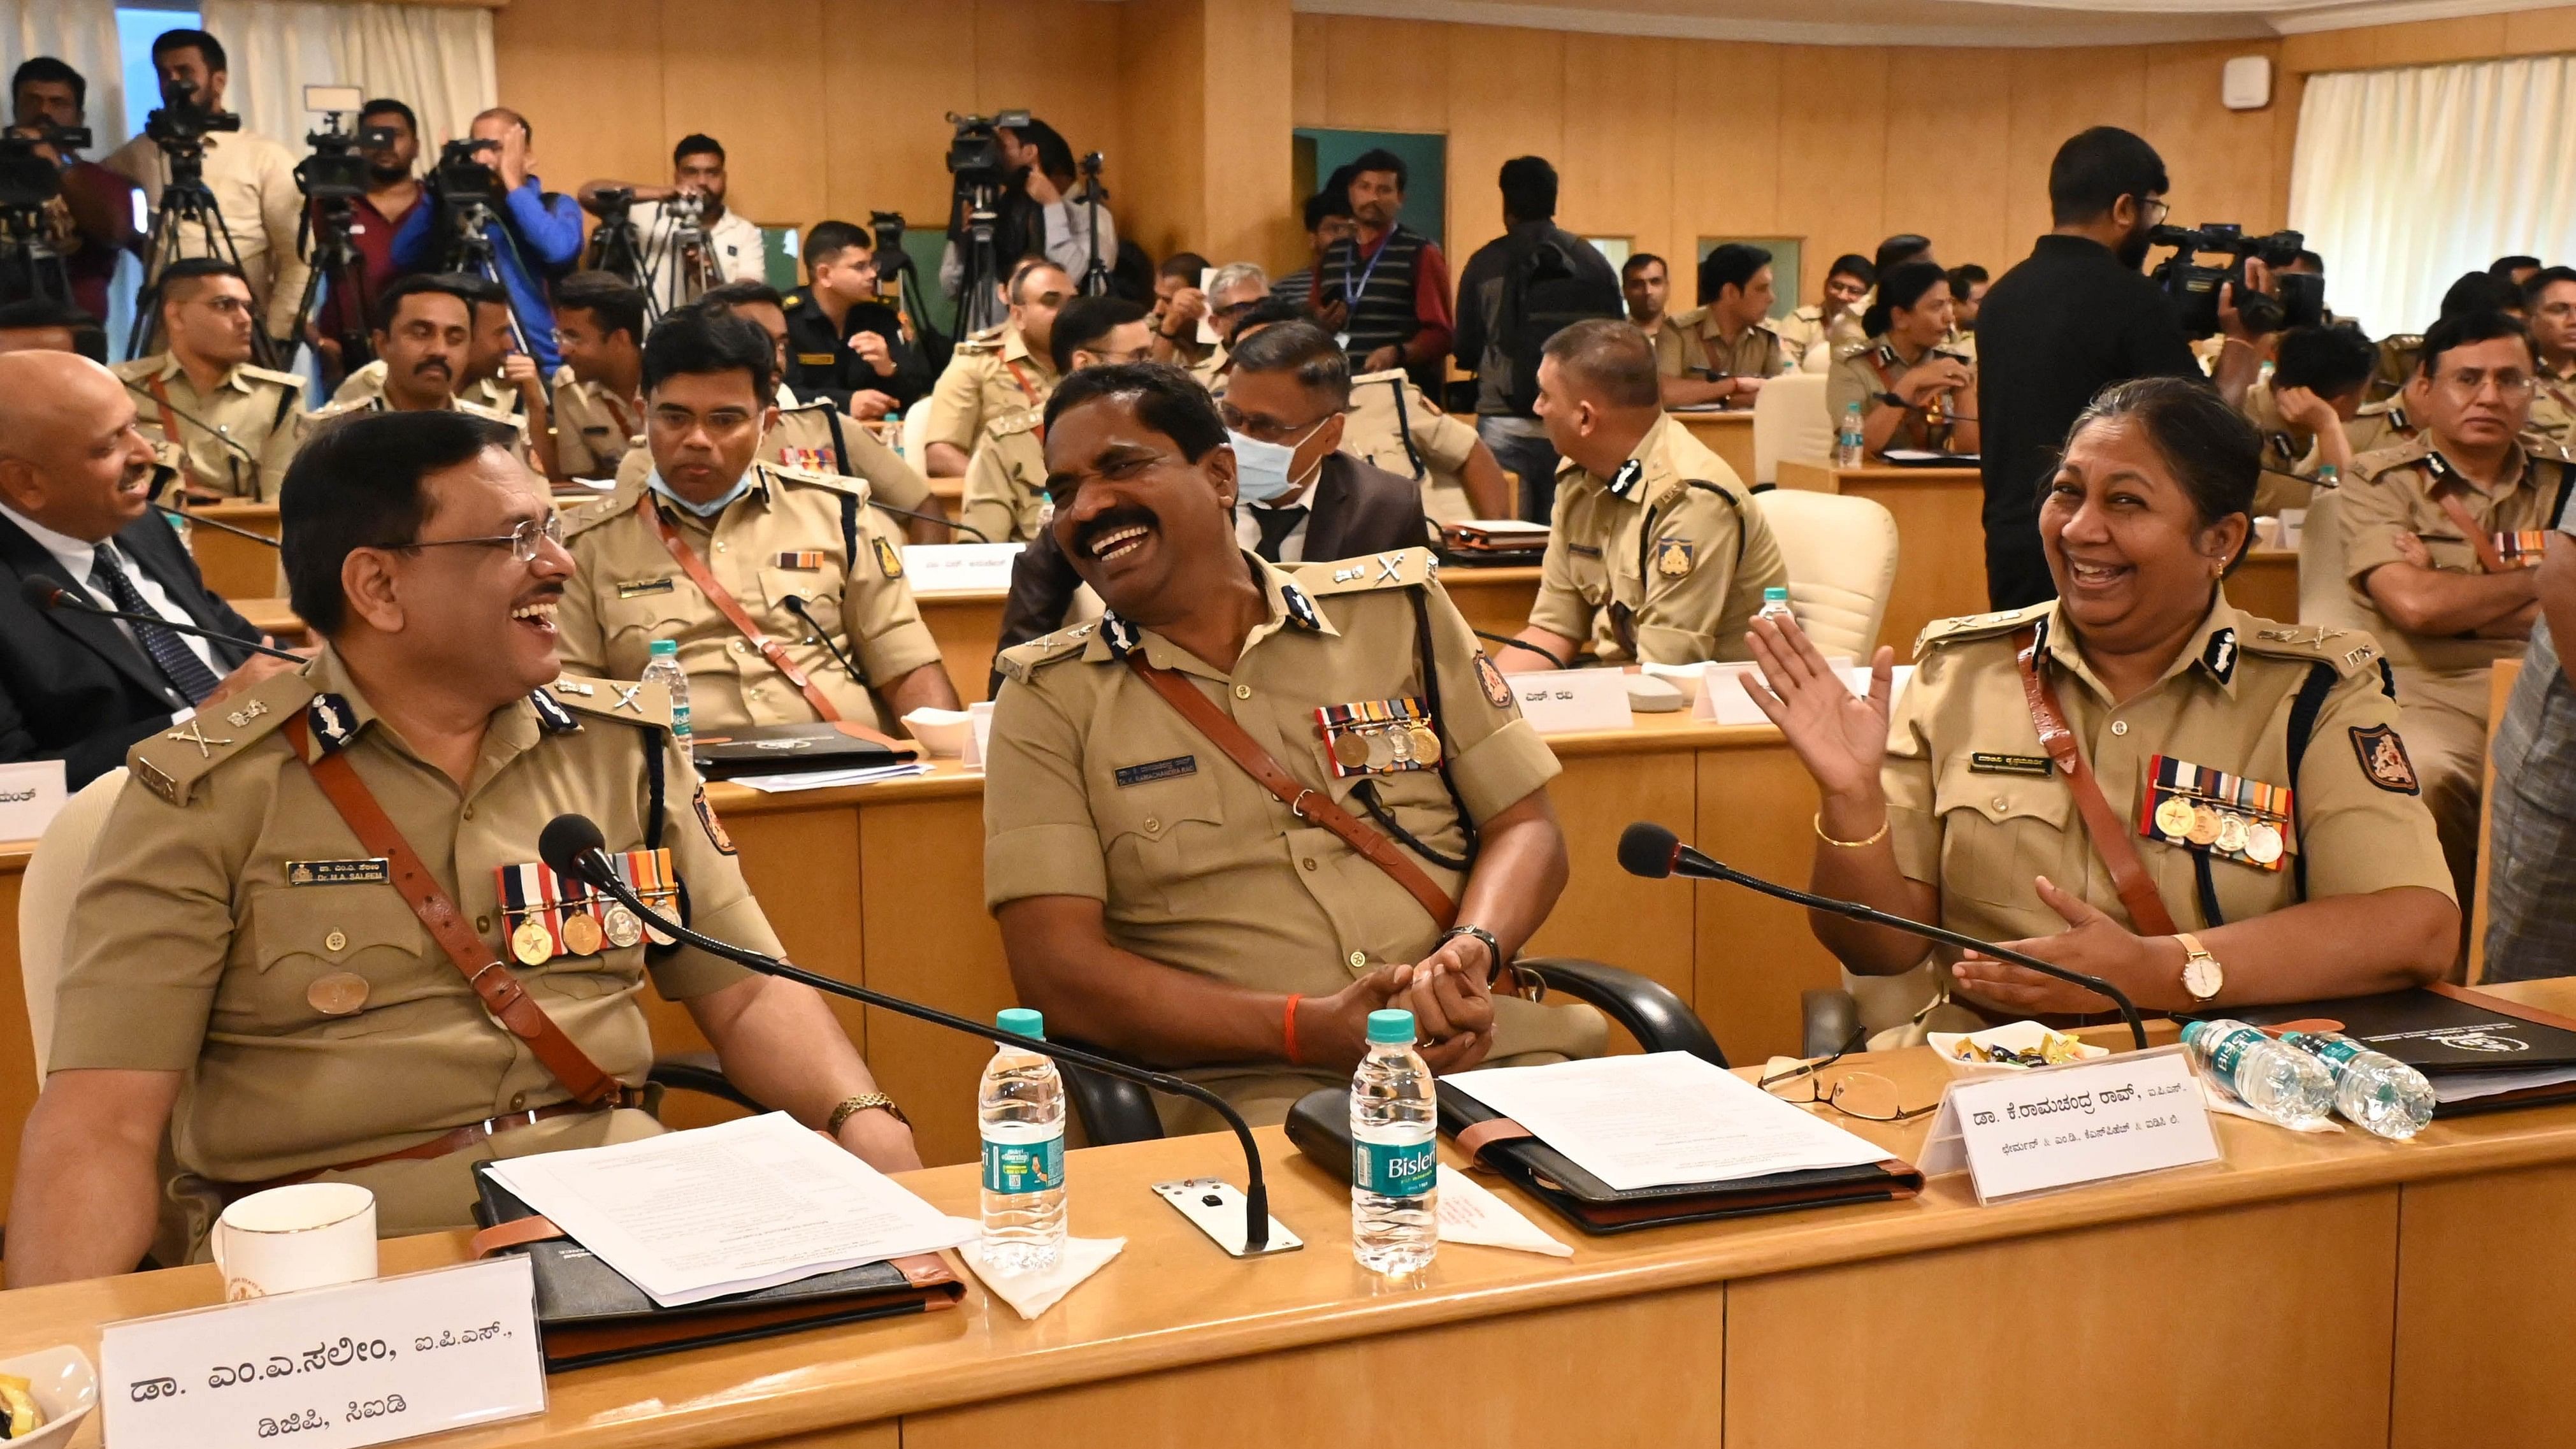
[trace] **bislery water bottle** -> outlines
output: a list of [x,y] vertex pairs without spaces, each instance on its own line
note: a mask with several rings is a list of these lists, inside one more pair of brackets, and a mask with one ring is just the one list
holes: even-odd
[[687,675],[676,659],[676,640],[656,639],[648,645],[648,663],[641,675],[642,681],[663,683],[669,694],[672,736],[685,752],[692,740],[690,696]]
[[1836,465],[1842,468],[1856,468],[1863,465],[1865,452],[1865,439],[1861,405],[1856,402],[1847,406],[1842,417],[1837,438]]
[[2435,1092],[2422,1072],[2341,1033],[2286,1033],[2282,1042],[2323,1062],[2334,1079],[2336,1108],[2351,1122],[2374,1134],[2400,1140],[2413,1137],[2432,1119],[2436,1104]]
[[1386,1275],[1409,1275],[1430,1263],[1436,1248],[1436,1103],[1432,1074],[1414,1047],[1416,1027],[1410,1011],[1388,1009],[1370,1012],[1367,1022],[1368,1051],[1356,1070],[1351,1091],[1353,1150],[1352,1204],[1355,1259],[1363,1266]]
[[2334,1108],[2335,1092],[2332,1076],[2317,1058],[2287,1046],[2242,1021],[2217,1019],[2189,1022],[2182,1035],[2192,1059],[2230,1095],[2261,1116],[2289,1127],[2308,1127],[2325,1120]]
[[[1067,1099],[1053,1059],[1003,1042],[983,1072],[978,1102],[982,1152],[982,1260],[1005,1273],[1035,1272],[1055,1265],[1066,1238],[1064,1143]],[[1035,1009],[1016,1008],[1000,1011],[996,1024],[1005,1031],[1043,1039],[1043,1018]]]

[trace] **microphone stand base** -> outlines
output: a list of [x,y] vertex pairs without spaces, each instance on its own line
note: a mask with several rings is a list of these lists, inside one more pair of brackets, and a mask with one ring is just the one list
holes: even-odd
[[1230,1256],[1240,1259],[1277,1255],[1303,1248],[1302,1240],[1274,1216],[1268,1218],[1269,1228],[1266,1245],[1258,1250],[1246,1248],[1247,1207],[1244,1193],[1232,1183],[1216,1178],[1193,1178],[1156,1183],[1151,1189]]

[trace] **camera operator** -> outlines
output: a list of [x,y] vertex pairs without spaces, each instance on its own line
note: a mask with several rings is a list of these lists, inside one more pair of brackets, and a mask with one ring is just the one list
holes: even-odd
[[845,221],[823,221],[808,230],[803,251],[810,284],[787,295],[783,304],[789,339],[786,379],[803,397],[828,396],[856,419],[872,421],[901,411],[928,392],[934,380],[924,360],[905,339],[897,312],[880,301],[874,243],[864,228]]
[[[2153,376],[2203,378],[2172,300],[2139,270],[2151,246],[2150,232],[2167,217],[2165,164],[2143,138],[2115,127],[2096,127],[2068,139],[2053,159],[2049,180],[2054,231],[2038,239],[2032,254],[1991,285],[1979,316],[1979,402],[1988,588],[1992,609],[2016,611],[2056,595],[2037,527],[2038,498],[2073,422],[2101,389],[2115,382]],[[2216,323],[2228,339],[2214,376],[2222,397],[2237,406],[2261,363],[2230,283],[2215,289]],[[2266,285],[2266,269],[2258,259],[2243,263],[2249,291]]]
[[[1079,172],[1069,143],[1046,122],[1031,117],[1024,125],[996,127],[1005,179],[996,202],[993,255],[1007,271],[1022,258],[1041,253],[1080,285],[1093,256],[1092,218],[1096,209],[1078,194]],[[952,298],[958,296],[965,266],[961,247],[968,241],[963,200],[953,203],[948,241],[940,267],[941,287]],[[1117,234],[1106,201],[1096,207],[1098,223],[1097,256],[1104,266],[1114,265],[1118,252]]]
[[[291,331],[308,269],[296,246],[305,203],[294,179],[295,156],[280,141],[239,128],[238,119],[224,111],[228,61],[222,44],[202,30],[176,29],[158,35],[151,48],[165,115],[184,129],[202,129],[202,181],[215,200],[219,220],[250,286],[268,337],[277,338]],[[173,164],[148,129],[105,160],[106,167],[140,184],[150,206],[162,207]],[[153,263],[157,268],[184,256],[217,254],[206,236],[194,227],[174,231]]]
[[491,266],[505,290],[518,333],[541,376],[560,365],[546,280],[565,273],[579,257],[584,240],[580,209],[572,197],[544,191],[534,170],[532,130],[525,118],[509,108],[491,107],[473,118],[466,141],[449,144],[429,180],[430,204],[417,207],[401,222],[392,249],[395,266],[404,273],[457,270],[458,252],[477,249],[462,233],[465,215],[481,203],[481,245],[489,248]]
[[119,253],[139,249],[140,238],[133,223],[135,183],[98,163],[82,160],[54,142],[60,132],[85,130],[86,79],[75,69],[55,57],[34,57],[19,65],[12,79],[13,134],[34,141],[34,154],[60,167],[60,193],[48,210],[57,212],[60,235],[57,245],[71,289],[71,301],[94,319],[103,321]]
[[[693,301],[707,290],[731,281],[764,279],[765,265],[760,229],[754,222],[727,208],[728,179],[724,147],[710,136],[694,133],[681,139],[673,151],[673,184],[660,187],[604,179],[585,182],[577,191],[581,206],[596,216],[609,217],[614,206],[602,193],[618,190],[632,194],[630,217],[651,275],[645,284],[658,309],[665,313]],[[700,210],[694,224],[701,239],[692,247],[681,234],[688,227],[684,207],[671,205],[682,198],[695,198]],[[698,286],[686,286],[686,272],[693,266],[704,268]]]
[[335,376],[347,370],[338,339],[353,324],[364,325],[367,300],[381,294],[399,275],[393,259],[393,240],[401,224],[424,199],[424,188],[416,173],[419,150],[417,117],[408,105],[397,99],[379,98],[368,100],[358,113],[359,135],[386,132],[390,144],[360,146],[367,170],[367,195],[352,201],[347,237],[363,263],[361,281],[365,297],[346,297],[333,288],[318,307],[313,322],[315,344]]

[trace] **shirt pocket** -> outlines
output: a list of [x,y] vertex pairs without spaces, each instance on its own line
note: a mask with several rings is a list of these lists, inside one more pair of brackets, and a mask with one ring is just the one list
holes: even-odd
[[446,981],[432,971],[462,981],[408,903],[388,884],[274,887],[252,896],[249,909],[253,970],[229,972],[218,996],[210,1025],[214,1030],[257,1036],[312,1035],[329,1038],[362,1035],[401,1024],[404,1006],[444,994]]
[[1141,913],[1177,914],[1202,893],[1201,885],[1218,877],[1225,826],[1221,794],[1210,768],[1232,768],[1209,747],[1189,753],[1192,769],[1126,785],[1115,783],[1114,769],[1179,769],[1167,760],[1141,760],[1114,766],[1112,779],[1094,795],[1093,812],[1104,852],[1114,913],[1131,916]]
[[2045,777],[1975,772],[1964,752],[1943,763],[1935,780],[1934,810],[1941,826],[1940,888],[1945,899],[1955,896],[2010,910],[2026,910],[2038,900],[2033,877],[2044,874],[2074,890],[2085,882],[2084,856],[2091,852],[2089,838],[2075,821],[2074,800],[2064,778],[2053,771]]
[[[844,633],[842,576],[830,554],[816,549],[820,562],[816,568],[807,569],[768,565],[759,570],[759,580],[768,605],[791,636],[800,640],[816,629],[836,638]],[[796,598],[815,623],[810,628],[785,602],[790,598]]]
[[[650,639],[680,637],[694,621],[689,603],[696,587],[675,570],[658,581],[669,586],[660,588],[652,578],[607,583],[600,608],[603,630],[612,645],[632,649],[640,657]],[[646,585],[645,591],[628,594],[625,589],[634,584]]]

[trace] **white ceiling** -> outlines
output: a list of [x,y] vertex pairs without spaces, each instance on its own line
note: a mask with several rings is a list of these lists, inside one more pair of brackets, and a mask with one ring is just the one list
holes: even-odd
[[1548,0],[1291,0],[1296,11],[1603,33],[1814,44],[1930,44],[2035,47],[2268,37],[2287,33],[2548,7],[2564,0]]

